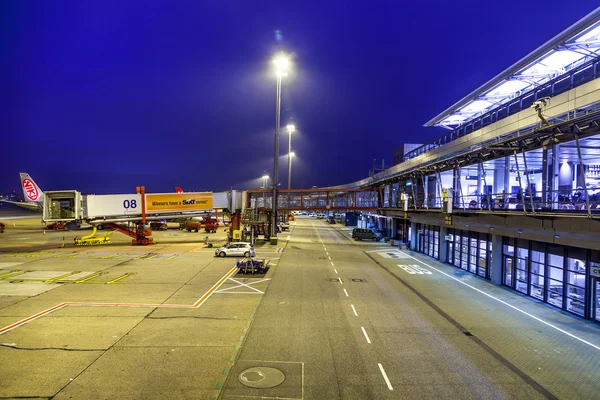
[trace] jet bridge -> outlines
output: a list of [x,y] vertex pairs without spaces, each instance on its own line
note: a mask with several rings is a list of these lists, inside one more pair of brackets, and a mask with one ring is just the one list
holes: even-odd
[[[144,187],[138,187],[137,193],[128,194],[113,194],[105,195],[83,194],[76,190],[52,191],[44,192],[43,222],[49,223],[61,221],[72,227],[85,222],[95,226],[100,224],[110,226],[119,223],[133,223],[138,225],[134,233],[139,240],[134,244],[150,244],[152,240],[144,240],[149,235],[145,229],[141,228],[147,221],[167,220],[180,222],[214,213],[218,209],[234,211],[242,207],[242,192],[232,191],[216,193],[210,192],[166,193],[145,193]],[[144,237],[140,237],[140,232],[144,232]]]

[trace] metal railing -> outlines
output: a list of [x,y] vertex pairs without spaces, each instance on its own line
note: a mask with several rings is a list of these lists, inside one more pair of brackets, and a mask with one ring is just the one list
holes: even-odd
[[[592,190],[588,188],[586,197],[586,190],[578,188],[579,189],[570,189],[548,190],[544,198],[541,194],[520,191],[516,193],[491,193],[484,195],[473,194],[469,195],[453,195],[453,212],[474,212],[495,214],[506,213],[517,213],[536,214],[559,213],[583,215],[594,214],[600,215],[600,190]],[[442,198],[438,196],[419,194],[414,195],[408,194],[408,202],[409,210],[420,211],[442,211]]]

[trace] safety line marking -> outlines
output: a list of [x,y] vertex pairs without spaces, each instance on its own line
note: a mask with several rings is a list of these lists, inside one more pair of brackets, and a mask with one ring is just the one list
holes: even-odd
[[338,273],[337,269],[334,269],[335,273],[338,274]]
[[379,368],[381,372],[389,390],[392,391],[394,390],[391,384],[383,367],[381,363],[378,363]]
[[361,329],[366,339],[367,343],[371,344],[371,341],[364,327],[361,327]]
[[401,253],[419,262],[428,267],[433,269],[446,276],[484,295],[505,305],[521,313],[534,319],[543,324],[552,328],[596,349],[596,350],[600,350],[600,346],[596,345],[566,331],[543,320],[523,310],[489,294],[450,275],[420,260],[406,253],[401,251]]
[[334,266],[334,264],[335,263],[331,262],[331,265]]
[[356,314],[354,315],[358,317],[357,311],[356,310],[354,306],[354,305],[351,304],[351,309],[352,307],[353,313]]
[[346,289],[343,289],[344,293],[345,293],[346,297],[349,297],[349,295]]
[[16,328],[66,306],[81,306],[102,307],[106,306],[129,307],[140,307],[163,308],[199,308],[221,285],[235,273],[237,272],[237,268],[235,266],[229,271],[216,283],[197,301],[193,305],[171,304],[158,304],[136,303],[98,303],[76,302],[64,302],[57,305],[0,329],[0,335],[10,331]]
[[338,278],[338,279],[341,285],[342,284],[343,286],[343,282],[341,278]]

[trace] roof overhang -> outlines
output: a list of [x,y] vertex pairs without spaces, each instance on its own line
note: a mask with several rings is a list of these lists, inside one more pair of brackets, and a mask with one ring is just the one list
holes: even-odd
[[594,58],[600,57],[600,6],[589,14],[523,58],[512,65],[425,124],[426,127],[437,126],[453,129],[513,99],[522,95],[542,84],[561,75],[578,66]]

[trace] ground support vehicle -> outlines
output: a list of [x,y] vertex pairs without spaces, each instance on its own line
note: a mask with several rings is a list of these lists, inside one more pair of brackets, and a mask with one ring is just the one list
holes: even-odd
[[155,221],[150,223],[150,229],[154,231],[157,230],[165,231],[168,230],[168,226],[166,222]]
[[215,218],[209,217],[207,217],[203,219],[202,223],[204,224],[204,228],[207,233],[216,233],[217,227],[218,229],[219,224],[218,220]]
[[193,232],[191,231],[198,232],[201,228],[201,223],[199,222],[194,221],[190,221],[185,224],[185,230],[189,231],[187,232]]
[[4,223],[0,222],[0,233],[4,233],[5,227]]
[[112,235],[113,231],[108,232],[100,236],[95,236],[97,230],[96,226],[94,226],[91,234],[84,236],[80,238],[76,237],[74,239],[74,243],[76,246],[93,245],[99,245],[110,244],[111,240],[110,236]]
[[257,260],[250,258],[245,258],[237,262],[236,266],[239,270],[239,272],[244,273],[253,273],[251,274],[257,273],[262,274],[267,272],[268,268],[269,261],[261,260]]
[[[103,222],[103,225],[106,227],[127,235],[132,238],[132,245],[146,245],[153,244],[153,238],[149,237],[152,235],[152,231],[146,228],[144,223],[138,223],[134,231],[116,223]],[[89,245],[110,244],[110,235],[112,235],[113,231],[108,232],[101,236],[96,237],[97,228],[94,225],[92,233],[81,238],[74,237],[75,245]]]
[[66,227],[65,223],[61,221],[56,222],[52,223],[46,225],[46,229],[49,230],[56,230],[65,229]]

